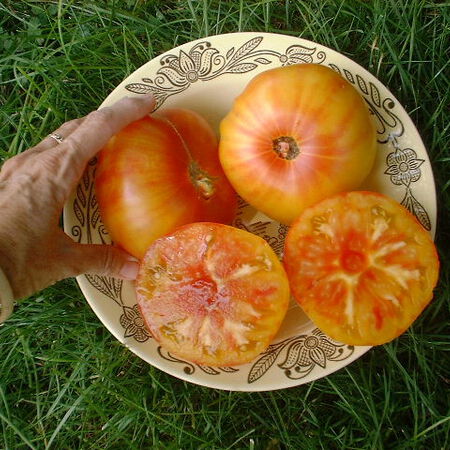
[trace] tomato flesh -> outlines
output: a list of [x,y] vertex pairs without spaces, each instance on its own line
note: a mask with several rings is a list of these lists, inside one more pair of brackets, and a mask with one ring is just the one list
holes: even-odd
[[329,198],[306,210],[289,230],[285,245],[284,263],[294,296],[305,312],[320,329],[336,340],[353,345],[376,345],[388,342],[401,334],[409,327],[430,301],[438,277],[439,263],[435,247],[429,235],[405,208],[393,200],[380,194],[360,191],[342,194]]
[[136,287],[138,302],[147,325],[153,336],[170,352],[195,363],[213,366],[227,366],[241,364],[249,361],[266,349],[279,328],[286,312],[289,300],[289,284],[282,265],[269,245],[260,237],[234,227],[211,223],[194,223],[180,228],[171,234],[157,240],[151,245],[142,261]]

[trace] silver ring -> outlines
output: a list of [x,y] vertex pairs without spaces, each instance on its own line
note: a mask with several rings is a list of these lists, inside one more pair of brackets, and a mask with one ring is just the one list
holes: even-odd
[[53,133],[49,134],[49,137],[53,139],[59,144],[61,144],[62,143],[64,139],[63,136],[57,133]]

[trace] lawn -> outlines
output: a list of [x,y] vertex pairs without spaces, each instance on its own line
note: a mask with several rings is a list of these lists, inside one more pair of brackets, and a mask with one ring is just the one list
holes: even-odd
[[441,259],[441,275],[433,301],[409,331],[391,343],[373,349],[351,365],[318,381],[285,390],[256,393],[239,393],[210,389],[179,380],[143,362],[112,337],[86,303],[74,279],[64,280],[21,302],[12,318],[0,328],[0,448],[9,449],[290,449],[450,449],[450,342],[449,338],[450,250],[450,62],[450,3],[446,1],[405,0],[343,1],[245,0],[111,1],[0,1],[0,160],[25,151],[65,121],[93,110],[128,75],[149,60],[182,43],[211,35],[241,31],[273,32],[309,39],[341,52],[363,66],[392,91],[415,123],[429,152],[437,187],[438,213],[436,241]]

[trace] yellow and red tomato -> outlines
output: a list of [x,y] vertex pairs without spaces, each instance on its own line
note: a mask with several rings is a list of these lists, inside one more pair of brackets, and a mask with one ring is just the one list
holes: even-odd
[[379,345],[390,341],[405,331],[419,315],[431,300],[438,277],[439,261],[435,247],[429,235],[410,212],[394,200],[377,193],[360,191],[340,194],[327,199],[305,210],[289,230],[285,244],[284,263],[294,297],[316,326],[336,340],[353,345]]
[[194,111],[174,109],[143,118],[129,125],[112,138],[99,154],[95,186],[102,219],[114,242],[136,257],[141,258],[152,241],[183,224],[198,221],[209,221],[229,223],[233,220],[237,206],[237,196],[224,174],[218,158],[218,143],[215,135],[208,123]]
[[287,310],[290,295],[288,280],[283,267],[273,250],[262,238],[243,230],[221,224],[207,223],[193,223],[179,228],[172,233],[155,241],[149,248],[142,261],[136,287],[138,303],[146,323],[153,336],[167,350],[174,354],[199,364],[214,366],[228,366],[241,364],[251,360],[267,348],[280,326]]
[[376,132],[366,103],[353,86],[332,69],[316,64],[299,64],[265,71],[253,78],[235,102],[231,110],[223,120],[220,127],[221,136],[219,151],[221,163],[228,178],[238,193],[249,203],[272,218],[289,225],[307,207],[333,194],[358,188],[373,166],[376,149]]

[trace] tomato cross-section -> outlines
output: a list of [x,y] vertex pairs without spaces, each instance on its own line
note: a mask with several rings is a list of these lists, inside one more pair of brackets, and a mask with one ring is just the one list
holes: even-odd
[[360,191],[337,195],[308,208],[292,226],[286,239],[284,262],[294,296],[305,312],[320,329],[336,340],[353,345],[376,345],[385,343],[397,337],[407,329],[431,300],[432,292],[438,277],[439,263],[435,247],[429,235],[406,209],[394,200],[380,194]]
[[234,227],[211,223],[194,223],[180,228],[171,234],[157,240],[151,245],[142,261],[136,289],[139,307],[152,334],[169,352],[196,363],[212,366],[230,366],[248,362],[266,349],[279,328],[287,310],[289,299],[289,284],[282,265],[271,248],[262,238]]

